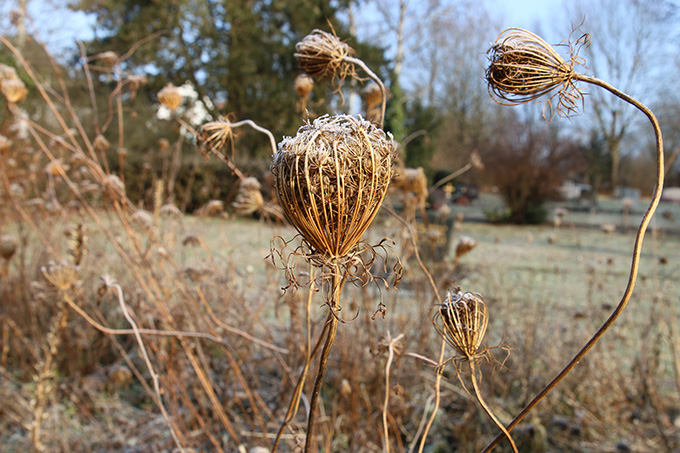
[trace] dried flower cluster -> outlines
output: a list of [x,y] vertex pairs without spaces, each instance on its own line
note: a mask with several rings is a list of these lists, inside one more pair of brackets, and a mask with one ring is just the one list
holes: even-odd
[[[583,61],[570,46],[571,60],[567,61],[540,37],[526,30],[515,28],[506,30],[498,37],[496,42],[488,51],[490,62],[486,75],[490,93],[495,101],[503,105],[514,105],[530,102],[558,88],[558,92],[553,96],[558,96],[557,112],[566,115],[574,112],[583,101],[583,94],[574,86],[575,64],[584,65]],[[589,35],[583,35],[575,44],[586,45],[589,41]]]
[[455,293],[449,292],[444,303],[440,305],[434,314],[433,321],[436,329],[443,338],[462,355],[469,360],[475,357],[484,337],[488,323],[488,311],[481,295],[476,293],[459,291]]
[[183,97],[178,88],[171,83],[160,90],[157,95],[160,103],[164,106],[172,110],[177,109],[182,103]]
[[375,216],[385,195],[392,176],[392,161],[395,156],[396,144],[385,132],[363,119],[346,115],[324,116],[302,126],[295,137],[285,137],[273,159],[272,167],[277,195],[286,217],[296,228],[313,251],[329,259],[342,258],[348,255],[359,241]]
[[298,62],[300,69],[312,77],[329,78],[340,82],[348,76],[353,76],[355,72],[354,65],[346,60],[346,57],[350,57],[354,56],[355,52],[348,44],[341,41],[338,37],[333,34],[316,29],[296,44],[296,52],[294,55]]

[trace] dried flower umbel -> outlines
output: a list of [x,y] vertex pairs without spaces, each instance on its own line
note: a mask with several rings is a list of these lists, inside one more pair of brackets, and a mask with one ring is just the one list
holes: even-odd
[[162,89],[157,94],[159,102],[164,106],[172,110],[177,109],[182,103],[183,97],[178,88],[171,83],[170,83]]
[[455,293],[449,292],[444,302],[434,314],[433,319],[435,327],[439,334],[466,359],[473,360],[480,347],[488,325],[488,310],[480,294],[460,291]]
[[285,138],[280,144],[272,165],[278,199],[286,217],[300,233],[313,251],[328,261],[337,260],[347,256],[357,244],[375,216],[386,193],[392,174],[391,166],[396,150],[395,142],[383,131],[363,119],[346,115],[324,116],[302,126],[295,137]]
[[382,102],[375,122],[381,128],[384,121],[386,101],[386,89],[381,79],[360,59],[355,57],[355,52],[350,46],[342,41],[334,34],[316,29],[296,44],[296,51],[295,55],[300,69],[312,77],[330,78],[337,86],[337,91],[342,97],[341,87],[342,83],[347,76],[356,78],[355,66],[360,67],[375,83],[379,89]]
[[443,339],[456,350],[469,365],[475,395],[481,406],[508,439],[514,452],[518,452],[514,441],[504,426],[492,412],[482,397],[477,381],[476,372],[476,364],[478,357],[485,352],[479,352],[489,322],[488,310],[481,294],[469,292],[463,292],[459,290],[455,292],[448,292],[445,301],[437,306],[433,318],[434,326]]
[[[557,113],[567,116],[574,112],[583,101],[583,95],[574,84],[576,65],[584,66],[584,61],[570,44],[570,58],[568,62],[540,37],[526,30],[516,28],[512,28],[503,32],[488,52],[490,61],[486,74],[490,94],[495,101],[503,105],[514,105],[530,102],[558,88],[554,96],[558,97]],[[589,35],[583,35],[574,45],[578,47],[589,44]],[[549,100],[546,105],[550,107],[550,117],[552,117],[552,107]]]
[[[619,303],[608,318],[569,362],[517,415],[508,425],[508,430],[512,430],[581,360],[613,324],[631,299],[637,278],[643,241],[648,226],[660,201],[664,183],[664,151],[662,133],[657,119],[650,109],[637,100],[602,80],[574,71],[575,64],[585,65],[582,59],[576,56],[570,42],[570,62],[566,63],[563,59],[555,57],[556,52],[541,39],[526,30],[510,29],[501,34],[498,42],[489,50],[491,62],[487,72],[490,94],[502,103],[513,105],[531,101],[558,88],[559,102],[557,112],[565,115],[575,111],[579,101],[583,103],[583,95],[574,87],[574,82],[578,81],[601,87],[617,97],[636,107],[648,118],[653,127],[656,141],[656,185],[648,208],[643,216],[637,231],[631,261],[629,279]],[[574,44],[579,45],[587,45],[590,39],[588,35],[584,35]],[[503,436],[499,435],[484,450],[489,452]]]
[[340,83],[348,76],[353,76],[355,72],[353,64],[347,61],[345,57],[353,57],[355,54],[354,50],[346,43],[333,34],[316,29],[306,36],[301,41],[296,44],[296,52],[294,55],[298,61],[299,67],[311,77],[330,78]]

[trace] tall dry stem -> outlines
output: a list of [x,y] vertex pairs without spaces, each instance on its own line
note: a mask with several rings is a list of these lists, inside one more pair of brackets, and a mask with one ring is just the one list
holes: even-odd
[[[620,301],[608,318],[580,350],[557,375],[553,380],[544,387],[511,422],[506,429],[511,430],[572,370],[613,324],[625,308],[631,298],[637,278],[643,241],[647,228],[660,201],[663,188],[665,171],[663,141],[660,126],[653,112],[643,104],[604,81],[575,71],[574,64],[584,64],[571,50],[571,59],[568,64],[544,41],[532,33],[519,29],[509,29],[500,36],[498,41],[490,50],[490,65],[487,71],[487,79],[491,94],[510,105],[520,104],[534,100],[557,89],[557,93],[552,96],[559,96],[558,111],[567,114],[576,110],[577,103],[583,101],[582,95],[574,83],[582,82],[601,87],[640,110],[649,119],[655,133],[657,163],[655,185],[651,200],[638,228],[634,243],[628,282]],[[503,435],[498,435],[495,440],[486,447],[484,451],[491,451],[498,443]],[[577,41],[577,45],[589,42],[589,37],[585,35]]]

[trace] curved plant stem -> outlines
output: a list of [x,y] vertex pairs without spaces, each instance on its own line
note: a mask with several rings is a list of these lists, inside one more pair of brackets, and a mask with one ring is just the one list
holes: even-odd
[[[515,418],[508,426],[506,430],[510,431],[567,375],[613,324],[626,306],[632,295],[638,272],[642,244],[646,230],[660,201],[664,179],[664,163],[663,140],[659,124],[652,111],[638,101],[603,81],[592,77],[580,74],[574,74],[574,79],[593,84],[601,87],[609,91],[616,96],[633,105],[645,114],[651,122],[654,129],[656,140],[657,164],[656,186],[649,206],[642,219],[636,234],[628,283],[621,300],[610,316],[583,347],[559,373]],[[482,452],[487,452],[492,450],[505,435],[499,434]]]
[[395,344],[405,335],[401,334],[395,338],[392,338],[388,330],[387,335],[388,357],[385,367],[385,394],[383,404],[382,418],[383,424],[384,446],[384,451],[388,453],[390,452],[389,433],[387,417],[387,413],[389,401],[390,385],[390,370],[394,355]]
[[439,407],[440,401],[440,385],[444,367],[442,366],[444,354],[446,346],[446,341],[442,338],[442,342],[439,359],[439,364],[436,371],[435,390],[435,401],[432,414],[424,430],[419,447],[418,452],[422,453],[424,448],[427,436],[436,416]]
[[487,414],[503,433],[507,438],[511,445],[513,452],[516,453],[518,452],[517,448],[511,436],[504,426],[497,418],[493,413],[485,402],[482,396],[477,383],[475,362],[473,358],[469,358],[468,362],[470,367],[472,384],[475,392],[476,397],[478,401],[484,410]]
[[366,73],[378,86],[380,88],[382,99],[380,120],[378,125],[381,129],[384,123],[386,107],[386,90],[384,84],[378,76],[372,71],[368,67],[363,61],[357,58],[351,57],[344,57],[344,60],[348,62],[356,65],[363,69]]
[[329,357],[337,332],[338,318],[334,313],[339,306],[339,298],[344,281],[341,275],[339,266],[335,266],[332,283],[332,299],[329,303],[331,311],[328,322],[328,331],[325,343],[321,354],[318,372],[314,382],[310,404],[304,453],[309,452],[313,442],[313,435],[316,419],[316,415],[321,389],[325,376]]

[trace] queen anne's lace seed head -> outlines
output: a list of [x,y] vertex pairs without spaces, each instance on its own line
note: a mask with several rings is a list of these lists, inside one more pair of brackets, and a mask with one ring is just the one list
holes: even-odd
[[395,157],[396,145],[391,136],[363,119],[347,115],[324,116],[302,126],[295,137],[288,137],[281,141],[273,160],[272,167],[277,195],[286,217],[297,229],[315,253],[319,253],[329,258],[342,258],[350,253],[372,221],[385,195],[392,176],[392,161]]

